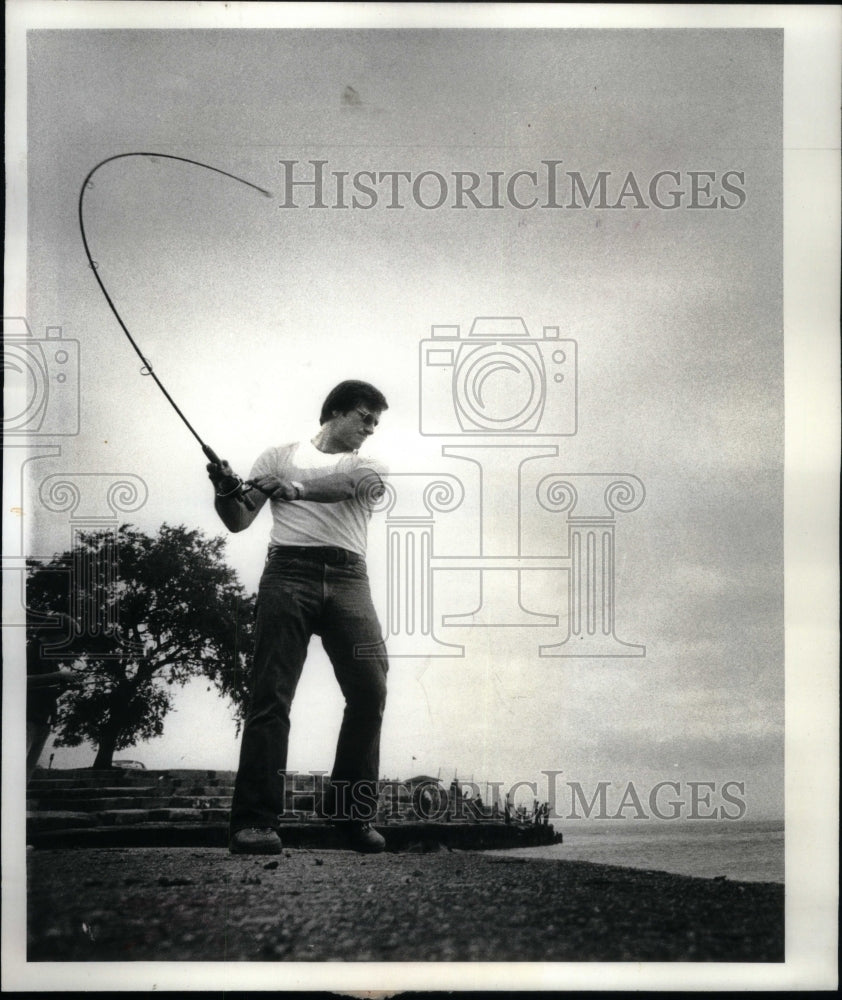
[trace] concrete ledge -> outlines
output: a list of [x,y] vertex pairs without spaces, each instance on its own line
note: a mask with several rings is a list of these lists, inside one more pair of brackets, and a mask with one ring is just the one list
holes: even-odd
[[59,770],[36,769],[28,784],[32,791],[54,788],[108,787],[169,784],[175,786],[222,786],[233,787],[236,776],[236,771],[220,771],[197,769],[183,769],[161,770],[113,768],[106,770],[82,769]]
[[140,809],[116,809],[112,810],[106,810],[96,814],[98,820],[100,824],[119,825],[143,823],[149,820],[149,811]]
[[230,812],[230,807],[222,808],[215,808],[203,808],[201,811],[203,822],[220,823],[228,824]]
[[56,811],[70,809],[88,812],[122,811],[131,810],[147,810],[153,808],[162,808],[170,805],[171,799],[166,796],[143,796],[125,795],[104,797],[94,796],[86,798],[67,798],[55,799],[50,801],[40,800],[39,811],[45,814]]
[[[78,769],[59,772],[37,772],[28,789],[32,808],[27,815],[28,843],[34,846],[225,846],[235,773],[197,770],[158,771],[117,769],[102,771]],[[415,815],[392,815],[380,827],[392,851],[463,850],[543,845],[561,841],[551,827],[507,824],[498,819],[421,820]],[[297,812],[290,807],[281,822],[281,835],[285,845],[312,848],[339,848],[345,845],[333,826],[311,813],[313,802],[312,790],[287,791],[287,807],[302,806]]]
[[161,794],[160,788],[154,784],[136,784],[83,786],[76,783],[62,783],[57,786],[48,786],[44,783],[30,782],[29,791],[33,793],[37,792],[38,798],[45,803],[62,800],[96,798],[117,798],[148,795],[152,796]]
[[87,828],[78,827],[59,830],[48,830],[34,829],[27,832],[27,844],[37,849],[74,848],[189,847],[227,847],[227,825],[194,823],[190,824],[180,824],[163,822],[128,825],[98,826]]
[[184,822],[188,822],[192,821],[199,822],[202,818],[202,813],[200,809],[194,808],[157,808],[149,810],[149,820],[153,822],[161,821]]
[[100,812],[112,810],[128,810],[178,808],[198,809],[217,808],[229,809],[231,804],[231,796],[143,796],[126,795],[117,797],[58,798],[50,800],[37,799],[37,807],[29,811],[47,813],[65,810],[91,812]]
[[[27,843],[36,848],[167,846],[227,846],[228,818],[199,815],[199,822],[180,822],[176,819],[155,822],[150,814],[145,822],[133,822],[128,810],[118,817],[96,825],[79,824],[61,829],[33,824],[28,827]],[[459,824],[430,822],[376,826],[387,840],[387,850],[394,852],[426,853],[432,850],[478,850],[534,846],[562,841],[551,826],[543,827],[496,824]],[[340,849],[345,847],[344,840],[335,827],[325,821],[304,822],[288,821],[280,830],[284,846],[317,849]]]
[[97,817],[93,814],[71,811],[56,811],[47,813],[33,812],[28,812],[26,817],[27,831],[60,831],[66,828],[93,827],[97,825]]

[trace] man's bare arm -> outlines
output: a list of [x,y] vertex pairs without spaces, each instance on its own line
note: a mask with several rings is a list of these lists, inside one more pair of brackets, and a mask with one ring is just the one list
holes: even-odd
[[282,479],[272,475],[258,477],[253,481],[260,492],[255,491],[256,495],[264,496],[268,493],[272,498],[290,501],[298,500],[322,503],[334,503],[358,497],[364,502],[368,502],[379,497],[384,489],[381,479],[375,471],[369,468],[362,467],[349,472],[330,473],[298,484],[289,479]]
[[242,503],[237,490],[238,481],[227,462],[223,462],[221,466],[209,463],[208,472],[215,486],[216,495],[214,505],[221,520],[230,532],[237,533],[247,529],[253,522],[268,499],[325,503],[335,503],[357,497],[368,506],[382,495],[384,487],[379,475],[373,469],[362,467],[347,473],[332,473],[301,483],[271,475],[258,476],[252,482],[255,488],[248,492],[254,507],[251,511]]
[[215,509],[223,523],[231,532],[237,533],[249,527],[267,500],[267,495],[254,488],[248,494],[254,508],[249,510],[240,498],[238,489],[239,481],[227,461],[223,461],[221,466],[211,462],[207,467],[209,475],[214,485],[216,495],[214,502]]

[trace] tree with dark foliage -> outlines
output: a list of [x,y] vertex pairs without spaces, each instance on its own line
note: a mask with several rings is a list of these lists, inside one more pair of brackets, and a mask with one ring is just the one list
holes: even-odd
[[30,674],[69,667],[81,680],[59,702],[53,722],[57,746],[77,746],[87,740],[98,748],[93,768],[110,768],[114,753],[163,733],[164,718],[172,706],[172,685],[183,686],[191,677],[204,676],[230,698],[240,719],[247,699],[255,597],[247,593],[223,558],[225,539],[208,539],[199,531],[163,524],[154,538],[125,525],[118,529],[80,533],[73,548],[47,562],[30,560],[27,575],[27,669]]

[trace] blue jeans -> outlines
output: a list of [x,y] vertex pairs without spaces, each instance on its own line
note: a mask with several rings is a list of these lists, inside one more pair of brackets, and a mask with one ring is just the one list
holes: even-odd
[[332,784],[347,789],[354,804],[353,815],[347,813],[348,802],[344,794],[338,807],[342,818],[372,819],[375,813],[381,725],[385,702],[388,665],[380,627],[371,599],[365,560],[341,549],[312,549],[271,548],[259,586],[251,699],[243,731],[230,822],[231,833],[248,827],[277,828],[284,809],[284,773],[287,762],[290,708],[313,633],[320,636],[346,702],[332,774]]

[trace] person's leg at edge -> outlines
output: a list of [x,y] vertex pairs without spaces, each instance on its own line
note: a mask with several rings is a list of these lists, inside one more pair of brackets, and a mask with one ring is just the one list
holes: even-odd
[[229,833],[232,841],[241,830],[277,830],[285,808],[285,773],[289,733],[289,712],[306,656],[311,632],[303,607],[288,591],[262,582],[258,602],[252,684],[249,709],[243,728],[238,768],[231,811]]
[[[329,598],[322,640],[346,702],[331,779],[333,794],[330,803],[330,815],[355,833],[376,818],[381,726],[385,705],[388,664],[379,623],[371,599],[364,564],[334,573],[328,592]],[[371,844],[355,845],[364,850],[382,850],[380,835],[375,834]]]

